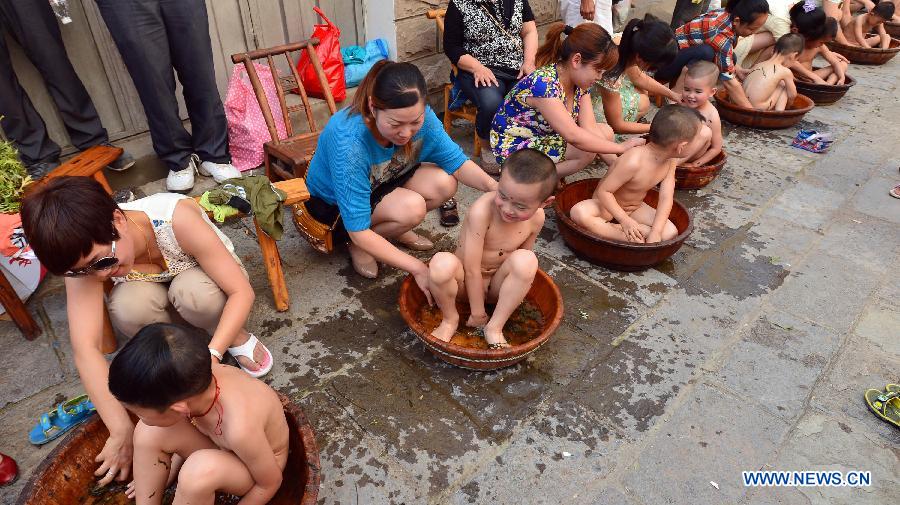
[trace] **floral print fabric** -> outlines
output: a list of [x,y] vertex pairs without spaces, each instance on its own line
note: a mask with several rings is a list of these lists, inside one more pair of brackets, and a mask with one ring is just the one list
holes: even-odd
[[[567,142],[556,132],[539,112],[527,103],[527,98],[555,98],[565,103],[566,97],[559,80],[559,76],[555,63],[537,69],[517,83],[510,91],[493,119],[490,138],[493,153],[501,163],[512,153],[525,148],[532,148],[547,154],[556,163],[564,159]],[[579,115],[579,101],[587,91],[576,87],[571,117],[577,122]]]

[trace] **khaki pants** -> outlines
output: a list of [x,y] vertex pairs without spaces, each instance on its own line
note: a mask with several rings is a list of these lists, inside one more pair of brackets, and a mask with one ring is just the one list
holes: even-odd
[[225,294],[213,280],[198,266],[180,273],[169,283],[161,283],[134,281],[121,283],[115,286],[109,296],[108,311],[113,326],[130,338],[146,325],[153,323],[163,323],[180,322],[179,318],[192,325],[213,334],[220,320],[227,298]]

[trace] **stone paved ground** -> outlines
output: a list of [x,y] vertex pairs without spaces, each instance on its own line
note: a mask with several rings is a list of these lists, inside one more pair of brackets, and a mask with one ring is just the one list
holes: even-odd
[[[885,504],[898,497],[900,432],[871,416],[861,399],[864,389],[900,380],[900,290],[896,273],[900,264],[900,201],[889,198],[887,190],[900,181],[898,60],[880,68],[851,67],[859,83],[839,104],[813,109],[801,126],[831,129],[839,139],[830,153],[818,156],[789,147],[794,130],[759,131],[727,126],[726,143],[730,157],[724,173],[706,189],[676,195],[693,212],[695,232],[672,260],[640,274],[617,273],[579,261],[561,241],[552,214],[536,248],[542,264],[562,289],[566,307],[564,321],[550,342],[522,365],[494,373],[469,372],[448,366],[430,356],[406,327],[395,307],[401,274],[386,270],[375,283],[354,275],[344,254],[318,256],[290,229],[281,247],[292,298],[289,312],[275,313],[250,226],[240,223],[224,227],[246,264],[259,297],[248,327],[262,336],[278,361],[267,382],[301,403],[315,426],[323,466],[320,504],[384,503],[784,504]],[[38,412],[80,391],[68,341],[62,283],[52,278],[28,304],[46,331],[36,342],[23,341],[10,323],[0,322],[0,342],[8,358],[0,373],[0,449],[19,460],[25,478],[0,492],[2,503],[12,503],[32,470],[54,446],[30,447],[25,437]],[[741,470],[871,470],[871,488],[744,488]],[[431,215],[424,228],[445,251],[452,247],[458,230],[445,231]],[[463,209],[475,197],[471,191],[461,191]],[[471,131],[460,127],[457,138],[470,138]]]

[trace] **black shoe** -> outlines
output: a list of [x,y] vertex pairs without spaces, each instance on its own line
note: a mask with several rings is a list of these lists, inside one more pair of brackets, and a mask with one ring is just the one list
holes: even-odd
[[26,166],[26,171],[33,180],[37,180],[42,178],[47,175],[59,166],[59,160],[54,161],[49,161],[39,162]]
[[[124,171],[130,168],[135,164],[135,160],[127,151],[123,151],[119,158],[112,162],[107,165],[108,169],[119,172]],[[110,147],[117,147],[107,142],[100,145]]]

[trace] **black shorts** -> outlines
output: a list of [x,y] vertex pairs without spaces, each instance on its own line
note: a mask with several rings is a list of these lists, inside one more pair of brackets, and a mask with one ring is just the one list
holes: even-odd
[[[306,203],[306,207],[310,215],[321,223],[330,224],[337,220],[332,233],[334,244],[346,243],[350,241],[348,233],[344,226],[340,216],[339,208],[315,196],[311,196]],[[370,193],[370,213],[374,211],[377,205],[392,191],[406,184],[413,176],[421,164],[417,164],[411,169],[393,180],[383,183]]]

